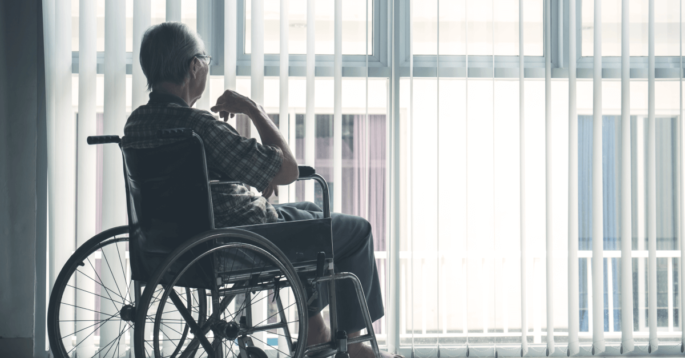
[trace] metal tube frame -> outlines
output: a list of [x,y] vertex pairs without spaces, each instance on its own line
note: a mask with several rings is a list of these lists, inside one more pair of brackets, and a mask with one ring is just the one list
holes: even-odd
[[[325,282],[330,281],[331,285],[329,292],[334,292],[333,288],[336,280],[350,279],[353,282],[358,301],[362,309],[364,320],[366,324],[367,334],[357,337],[347,339],[347,345],[366,341],[370,341],[376,358],[380,358],[380,354],[371,318],[366,300],[363,293],[364,291],[358,278],[356,275],[350,272],[344,272],[340,273],[335,273],[328,276],[320,277],[315,280],[317,282]],[[324,351],[330,347],[331,343],[323,343],[321,344],[313,345],[305,351],[305,355],[312,356],[313,353]],[[331,300],[331,317],[333,317],[333,312],[336,308],[335,304]],[[332,327],[330,332],[336,332]],[[338,351],[342,351],[340,347],[337,347]]]
[[[348,279],[352,281],[362,310],[368,334],[346,340],[346,345],[363,342],[370,341],[376,357],[381,358],[367,303],[363,294],[364,291],[357,276],[350,272],[334,273],[334,260],[333,239],[331,234],[331,245],[332,255],[331,262],[329,267],[333,272],[330,276],[325,276],[314,279],[316,283],[330,281],[329,293],[330,311],[330,328],[333,333],[338,332],[336,289],[336,280]],[[331,218],[329,188],[325,179],[319,173],[314,173],[299,178],[296,180],[315,180],[322,188],[324,199],[323,218]],[[172,129],[161,131],[157,134],[161,137],[195,138],[198,142],[204,155],[204,146],[202,138],[191,130],[187,129]],[[273,288],[273,284],[268,284],[249,287],[234,288],[223,290],[218,290],[217,294],[232,295],[240,293],[253,292],[255,288],[267,290]],[[115,136],[96,136],[88,138],[88,142],[94,144],[120,143],[120,137]],[[332,334],[332,341],[328,343],[312,346],[304,354],[310,354],[330,348],[331,343],[338,346],[337,338]],[[275,325],[270,325],[251,330],[250,332],[264,331],[276,328],[282,328],[283,322]],[[237,184],[237,182],[231,182],[211,181],[207,180],[208,189],[213,185]],[[251,326],[251,316],[249,298],[247,298],[248,326]],[[213,209],[211,205],[211,193],[208,197],[209,205],[213,218]],[[207,172],[206,158],[202,163],[206,174]],[[341,347],[336,348],[340,351]],[[212,228],[214,227],[212,219]]]

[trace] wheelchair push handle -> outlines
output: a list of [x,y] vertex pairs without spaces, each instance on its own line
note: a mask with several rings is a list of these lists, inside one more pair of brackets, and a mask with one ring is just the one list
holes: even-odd
[[299,174],[298,180],[314,180],[321,186],[323,194],[323,206],[324,218],[330,218],[330,203],[329,190],[328,185],[325,179],[320,174],[316,173],[315,168],[308,166],[298,166]]
[[308,166],[298,166],[299,172],[299,178],[297,179],[303,179],[308,178],[316,174],[316,170],[312,167]]
[[104,144],[113,143],[120,143],[120,137],[117,135],[102,135],[98,136],[88,136],[87,139],[87,143],[90,145]]

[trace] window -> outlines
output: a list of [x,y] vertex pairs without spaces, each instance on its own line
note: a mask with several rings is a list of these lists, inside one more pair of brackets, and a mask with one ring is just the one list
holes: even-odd
[[[541,355],[544,349],[568,349],[572,354],[589,355],[592,343],[604,342],[612,356],[628,328],[622,314],[632,312],[633,341],[640,351],[656,339],[667,353],[681,340],[682,210],[682,59],[680,1],[655,1],[654,23],[650,24],[648,0],[629,0],[630,71],[626,77],[621,73],[622,1],[602,0],[601,32],[602,70],[596,78],[593,70],[595,41],[594,0],[576,0],[573,10],[569,1],[441,0],[345,0],[340,14],[335,13],[336,0],[315,0],[313,22],[308,22],[309,0],[290,0],[286,17],[278,0],[244,1],[150,0],[150,18],[140,19],[135,0],[126,0],[123,14],[106,13],[105,0],[98,0],[92,14],[85,14],[73,0],[69,14],[70,32],[47,22],[62,46],[47,54],[65,62],[70,52],[72,63],[55,65],[49,96],[73,105],[50,116],[51,122],[73,124],[85,101],[95,106],[96,133],[105,132],[109,111],[124,115],[146,100],[144,80],[133,55],[138,26],[178,19],[200,32],[214,59],[206,96],[197,106],[206,109],[228,87],[258,99],[287,138],[300,163],[315,166],[330,184],[333,210],[367,218],[372,223],[377,262],[386,307],[398,307],[399,317],[386,317],[375,324],[379,343],[408,356],[431,356],[481,350],[482,355]],[[112,182],[97,168],[97,200],[89,211],[69,201],[63,210],[51,212],[56,221],[96,221],[102,230],[103,185]],[[124,61],[105,78],[105,34],[126,33]],[[96,20],[96,65],[82,73],[87,60],[79,27],[84,15]],[[324,193],[301,182],[284,189],[271,203],[307,200],[321,204]],[[630,176],[624,176],[623,119],[624,109],[630,117]],[[72,174],[78,160],[70,149],[54,146],[51,151]],[[256,136],[247,118],[239,116],[232,124],[245,136]],[[649,76],[649,27],[654,29],[654,76]],[[631,244],[627,251],[621,246],[625,220],[630,220]],[[51,240],[60,241],[69,231],[51,226]],[[95,96],[85,96],[81,81],[95,83]],[[627,108],[622,107],[622,84],[627,84],[631,96]],[[308,31],[314,27],[314,51],[307,54]],[[70,178],[66,175],[50,183],[53,193]],[[650,115],[655,119],[655,143],[650,141]],[[288,45],[287,63],[281,63],[281,43]],[[281,39],[281,19],[287,20],[288,38]],[[593,258],[602,255],[602,270],[593,267]],[[92,167],[102,167],[105,155],[99,154]],[[253,53],[253,42],[263,44],[263,53]],[[632,268],[623,267],[623,255],[630,255]],[[335,21],[340,20],[342,32],[336,40]],[[253,24],[263,21],[263,31],[253,31]],[[593,168],[601,167],[602,175],[598,181]],[[622,191],[630,178],[630,196]],[[656,315],[656,332],[648,325]],[[341,143],[342,150],[336,155],[334,143]],[[650,262],[656,262],[656,272],[649,272]],[[269,344],[277,344],[276,334],[270,336]],[[629,218],[621,211],[630,204]],[[603,245],[592,246],[599,235]]]
[[[343,31],[342,54],[347,55],[358,55],[373,54],[373,1],[361,0],[347,0],[343,8]],[[332,55],[334,51],[334,0],[329,0],[316,1],[315,25],[316,29],[316,42],[315,53]],[[288,45],[289,53],[301,55],[306,54],[307,37],[307,0],[294,0],[289,2],[289,32]],[[264,5],[264,54],[280,54],[280,2],[276,0],[265,0]],[[251,25],[252,13],[251,1],[245,1],[244,51],[245,55],[251,53],[251,43],[252,29]],[[369,29],[367,38],[366,30],[367,24]]]

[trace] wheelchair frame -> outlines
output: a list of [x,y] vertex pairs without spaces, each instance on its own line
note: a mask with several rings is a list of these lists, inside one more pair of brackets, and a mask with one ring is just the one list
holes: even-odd
[[[328,268],[330,272],[326,276],[321,252],[317,258],[316,277],[307,279],[307,284],[315,286],[323,282],[329,282],[329,302],[331,341],[307,347],[302,354],[314,358],[321,358],[336,354],[336,358],[343,358],[348,356],[347,345],[369,341],[376,357],[381,358],[369,311],[360,281],[354,274],[347,272],[335,273],[334,266],[333,238],[331,234],[331,256]],[[338,324],[335,283],[339,280],[351,280],[355,289],[357,296],[367,328],[367,333],[358,337],[352,338],[347,338],[347,332],[339,330]],[[203,141],[201,137],[189,129],[179,128],[158,131],[158,137],[162,139],[193,139],[198,141],[202,152],[203,160],[202,166],[206,177],[208,172]],[[300,177],[296,180],[314,180],[321,186],[324,198],[323,213],[324,218],[331,218],[328,185],[324,178],[315,172],[315,168],[300,166]],[[211,181],[207,178],[207,183],[209,210],[211,214],[211,230],[199,235],[204,236],[210,235],[214,232],[254,233],[235,227],[227,229],[215,229],[213,218],[214,218],[211,197],[211,187],[218,185],[243,184],[235,181]],[[118,143],[123,152],[120,136],[112,135],[88,137],[87,144],[99,144]],[[145,283],[134,279],[134,300],[136,309],[141,298],[142,287]],[[220,291],[225,295],[233,295],[253,291],[253,287],[236,287]],[[283,323],[278,323],[260,327],[249,332],[255,332],[278,328]],[[126,320],[133,313],[127,312],[118,312],[122,320]],[[274,289],[274,284],[261,285],[260,290]],[[241,347],[241,358],[249,358]],[[247,308],[246,316],[251,316],[251,309]],[[172,300],[177,307],[177,299],[172,296]],[[124,170],[126,175],[126,160],[124,156]],[[299,342],[306,341],[306,337],[300,337]],[[164,265],[160,265],[157,271],[161,271]],[[191,331],[200,328],[191,326]],[[126,182],[128,196],[128,181]],[[252,317],[247,317],[249,323]],[[134,237],[129,234],[130,240]],[[220,306],[222,310],[226,307]]]

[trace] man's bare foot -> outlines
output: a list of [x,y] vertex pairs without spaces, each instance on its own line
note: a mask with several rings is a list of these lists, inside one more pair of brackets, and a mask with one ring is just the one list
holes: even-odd
[[[330,341],[330,330],[326,325],[321,314],[317,314],[309,318],[308,325],[308,333],[307,342],[308,346],[328,342]],[[371,346],[362,343],[348,345],[348,351],[351,358],[375,358],[375,356],[371,347]],[[403,356],[394,354],[384,351],[380,351],[380,358],[404,358]],[[361,332],[357,331],[349,334],[348,337],[352,338],[360,336]]]
[[326,325],[321,314],[317,314],[309,318],[308,327],[307,341],[307,345],[310,346],[330,341],[330,329]]
[[[357,344],[353,344],[348,346],[348,351],[351,358],[375,358],[374,352],[370,345],[361,343]],[[390,353],[386,351],[379,351],[381,358],[404,358],[403,356]]]

